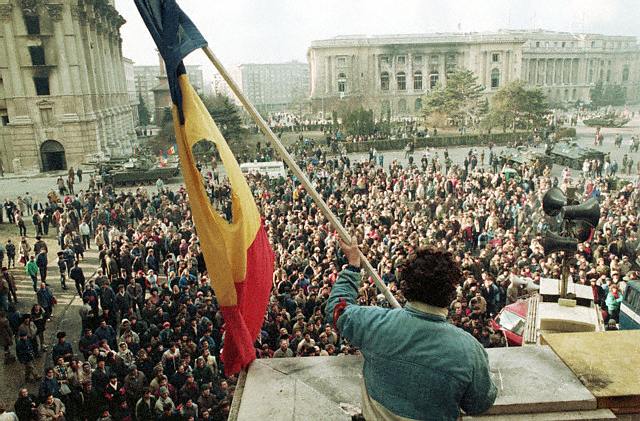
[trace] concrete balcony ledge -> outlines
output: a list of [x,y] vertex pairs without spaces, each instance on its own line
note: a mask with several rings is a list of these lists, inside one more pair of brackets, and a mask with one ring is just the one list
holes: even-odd
[[[357,356],[268,359],[256,360],[239,382],[229,419],[243,421],[258,420],[351,420],[351,413],[361,408],[360,386],[362,379],[362,357]],[[492,375],[498,388],[498,397],[493,407],[485,414],[473,417],[463,416],[462,420],[510,420],[515,419],[542,420],[615,419],[616,415],[609,408],[601,406],[595,396],[549,346],[526,346],[528,347],[488,349]],[[627,408],[633,415],[624,415],[628,421],[640,414],[633,409]],[[597,349],[592,355],[598,355]]]

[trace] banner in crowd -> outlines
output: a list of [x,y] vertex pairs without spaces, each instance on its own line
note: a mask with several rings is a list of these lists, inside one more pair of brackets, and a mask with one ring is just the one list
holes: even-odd
[[[270,292],[274,258],[261,218],[250,189],[231,150],[199,97],[189,82],[182,60],[191,51],[205,46],[206,42],[194,25],[173,0],[134,0],[164,59],[173,103],[173,112],[178,154],[193,216],[209,276],[224,318],[224,344],[221,358],[227,375],[237,373],[255,359],[254,343],[260,331]],[[211,141],[215,144],[231,185],[233,217],[231,222],[227,221],[212,207],[198,171],[192,149],[195,144],[204,139]]]

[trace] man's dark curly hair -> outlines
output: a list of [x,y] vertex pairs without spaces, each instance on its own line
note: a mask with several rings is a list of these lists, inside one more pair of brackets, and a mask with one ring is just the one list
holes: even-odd
[[451,253],[434,248],[422,248],[409,255],[407,259],[401,267],[400,288],[408,301],[418,301],[439,307],[448,307],[455,297],[457,285],[462,282],[462,274],[459,264],[455,262]]

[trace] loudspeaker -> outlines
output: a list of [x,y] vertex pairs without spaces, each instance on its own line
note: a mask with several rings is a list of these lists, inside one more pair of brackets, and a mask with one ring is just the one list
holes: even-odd
[[566,206],[562,208],[563,214],[563,218],[571,221],[580,220],[586,221],[594,227],[597,227],[600,217],[600,210],[599,203],[596,198],[591,198],[581,204],[572,206]]
[[563,191],[557,187],[553,187],[544,194],[543,199],[543,209],[546,214],[551,217],[556,216],[561,212],[563,207],[567,205],[567,199]]
[[574,252],[577,251],[578,240],[571,238],[566,238],[552,232],[547,232],[544,237],[542,241],[542,246],[544,249],[545,255],[558,251]]

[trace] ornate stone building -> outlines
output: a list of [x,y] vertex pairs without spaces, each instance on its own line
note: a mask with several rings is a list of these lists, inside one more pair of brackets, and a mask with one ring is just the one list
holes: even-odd
[[599,80],[606,84],[620,84],[627,92],[628,101],[633,102],[640,100],[640,51],[635,37],[588,34],[575,35],[567,33],[544,31],[501,31],[492,33],[461,33],[364,37],[358,36],[341,37],[313,42],[308,52],[310,72],[312,110],[327,114],[345,104],[361,105],[373,110],[376,116],[408,117],[416,115],[422,107],[422,97],[439,83],[446,83],[446,75],[458,67],[474,71],[489,96],[507,82],[519,79],[526,81],[528,85],[540,87],[551,101],[566,102],[581,100],[589,101],[589,89]]
[[131,153],[131,141],[136,139],[124,70],[119,29],[125,21],[114,8],[112,0],[0,0],[0,155],[5,171],[46,171],[63,169],[80,164],[88,155],[101,152],[117,156]]

